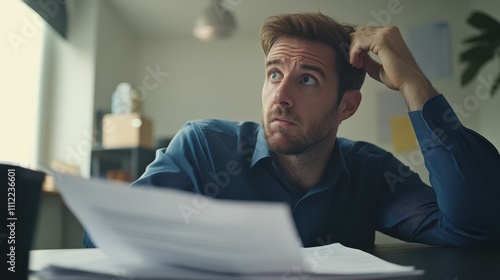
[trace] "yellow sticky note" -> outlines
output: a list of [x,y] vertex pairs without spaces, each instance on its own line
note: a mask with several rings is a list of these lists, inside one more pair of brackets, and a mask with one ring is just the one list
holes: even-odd
[[414,150],[418,148],[418,146],[415,133],[412,125],[409,116],[405,115],[399,116],[392,116],[390,119],[390,123],[394,152],[404,152]]

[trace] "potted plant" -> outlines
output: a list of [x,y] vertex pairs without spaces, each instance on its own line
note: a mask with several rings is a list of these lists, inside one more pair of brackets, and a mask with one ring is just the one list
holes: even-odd
[[[467,20],[468,24],[479,31],[479,35],[473,36],[464,40],[464,44],[471,47],[460,54],[460,61],[468,64],[464,70],[461,77],[461,84],[464,86],[471,82],[485,64],[490,61],[496,59],[500,59],[500,23],[492,17],[482,12],[474,11]],[[500,86],[500,70],[493,82],[490,92],[492,96],[493,96]]]

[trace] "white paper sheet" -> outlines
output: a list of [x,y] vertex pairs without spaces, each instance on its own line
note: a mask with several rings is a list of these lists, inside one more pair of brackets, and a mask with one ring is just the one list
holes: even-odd
[[338,243],[337,243],[327,245],[318,247],[304,248],[302,249],[303,255],[303,265],[306,270],[316,274],[343,274],[347,275],[354,274],[386,273],[403,272],[407,272],[414,269],[412,267],[396,265],[373,256],[360,250],[346,247]]
[[123,185],[111,184],[107,181],[91,180],[59,174],[56,185],[67,205],[91,235],[94,242],[106,255],[121,261],[131,263],[148,263],[176,265],[222,272],[254,273],[259,272],[281,271],[290,268],[290,264],[301,263],[299,238],[293,225],[288,207],[280,203],[223,201],[176,190],[145,188],[127,188]]
[[333,244],[319,250],[307,248],[301,249],[305,257],[302,268],[307,267],[311,268],[315,263],[319,262],[315,270],[319,272],[329,272],[325,274],[306,273],[297,267],[287,271],[273,273],[245,274],[229,274],[218,273],[175,267],[166,265],[162,266],[147,264],[128,264],[113,260],[102,253],[100,249],[37,250],[30,253],[30,271],[34,272],[38,278],[55,280],[62,279],[66,280],[87,279],[120,279],[124,280],[153,279],[216,279],[220,280],[229,279],[260,279],[365,279],[409,276],[423,274],[421,270],[413,270],[408,267],[403,267],[388,263],[362,251],[345,247],[339,244]]
[[403,267],[386,262],[361,251],[347,248],[339,244],[304,249],[299,246],[299,239],[287,204],[277,203],[218,200],[190,193],[167,189],[141,188],[129,188],[121,184],[57,174],[56,185],[65,202],[89,233],[103,254],[97,254],[93,260],[86,259],[82,262],[68,262],[64,259],[53,262],[51,271],[63,268],[112,275],[118,269],[136,277],[158,277],[167,275],[172,278],[207,278],[219,279],[223,276],[233,277],[276,277],[295,278],[299,275],[315,276],[328,275],[349,275],[359,279],[373,275],[412,275],[419,272],[412,267]]

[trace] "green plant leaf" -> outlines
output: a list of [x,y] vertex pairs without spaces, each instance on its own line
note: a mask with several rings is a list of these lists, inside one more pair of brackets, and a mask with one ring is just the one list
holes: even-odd
[[500,29],[500,23],[495,19],[485,13],[477,11],[472,13],[472,14],[468,19],[468,23],[473,26],[479,29],[484,29],[493,31],[498,30],[499,27]]
[[496,47],[491,45],[477,45],[461,53],[460,57],[460,61],[463,62],[470,61],[474,63],[480,63],[481,65],[490,59],[492,59],[494,55],[494,51]]
[[461,85],[463,86],[467,84],[476,76],[479,71],[479,69],[483,66],[484,62],[472,61],[472,62],[468,64],[468,65],[462,74],[461,79]]
[[[464,86],[471,82],[475,78],[482,67],[489,61],[500,57],[500,23],[495,19],[483,12],[474,11],[466,21],[473,27],[479,29],[480,34],[467,38],[463,42],[471,47],[460,54],[460,62],[466,63],[467,65],[461,76],[461,84]],[[491,96],[493,96],[500,87],[500,75],[499,73],[491,88]]]
[[499,74],[496,79],[493,85],[492,86],[490,93],[491,93],[491,96],[493,96],[497,90],[498,88],[499,90],[500,82],[500,74]]
[[463,42],[466,43],[474,43],[485,44],[496,45],[496,46],[500,45],[500,28],[498,31],[485,33],[465,39]]

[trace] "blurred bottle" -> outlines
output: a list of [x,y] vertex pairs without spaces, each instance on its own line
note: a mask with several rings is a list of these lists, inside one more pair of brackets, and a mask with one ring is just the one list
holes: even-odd
[[135,91],[129,83],[119,83],[115,91],[112,96],[112,105],[111,112],[114,114],[139,113],[140,113],[141,109],[141,101]]

